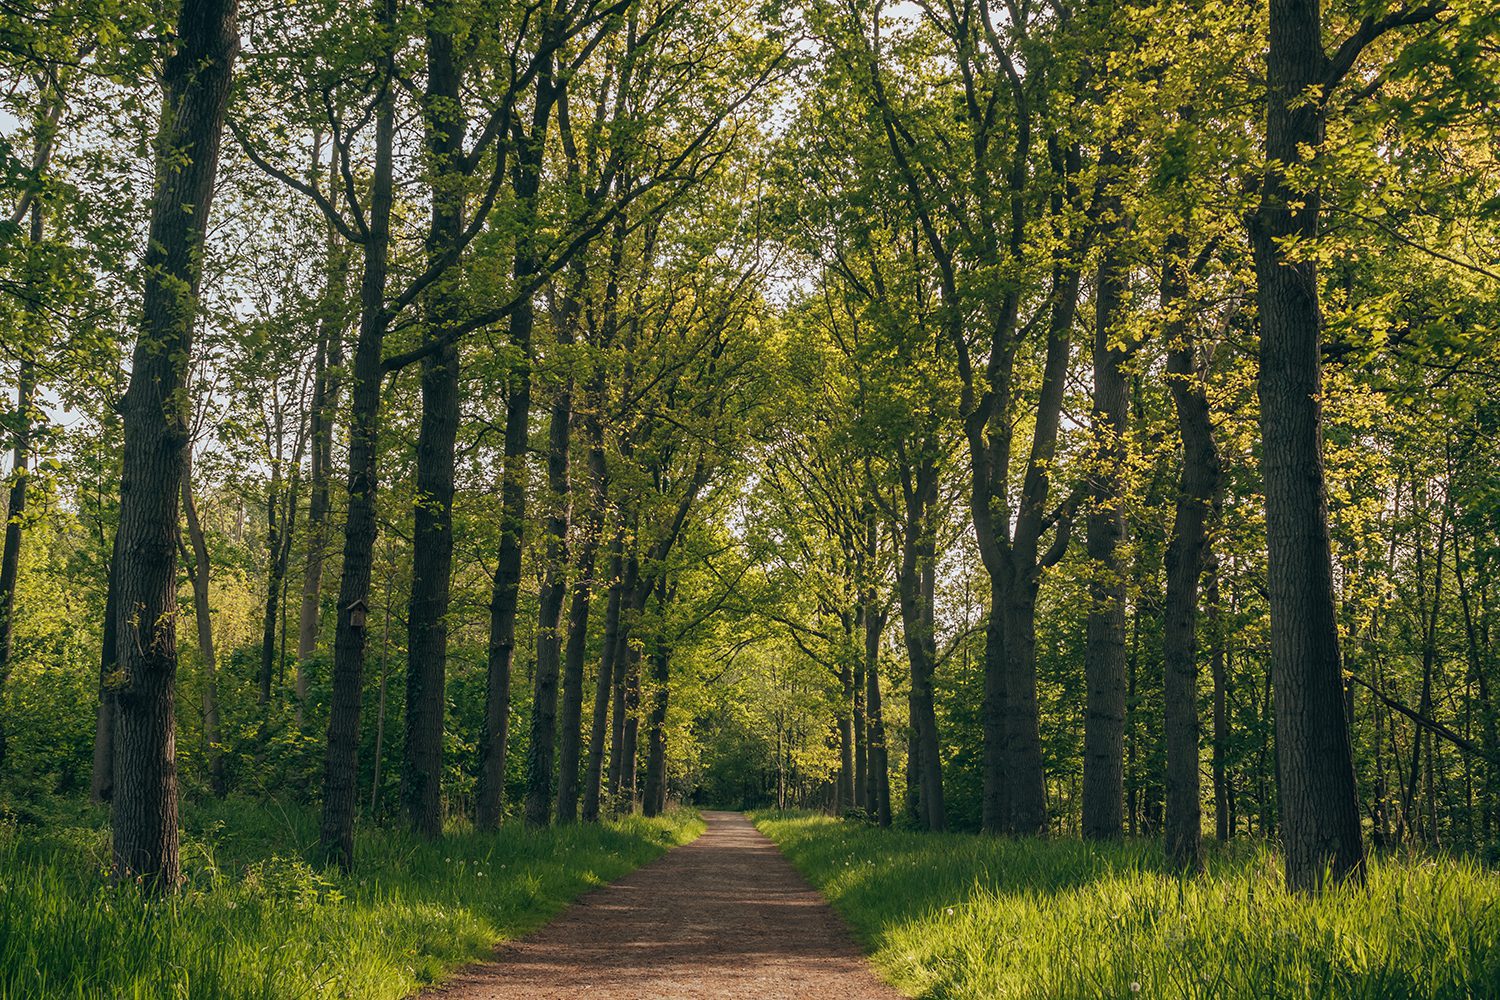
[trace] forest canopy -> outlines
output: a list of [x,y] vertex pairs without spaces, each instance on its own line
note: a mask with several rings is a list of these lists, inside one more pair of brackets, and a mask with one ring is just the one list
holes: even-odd
[[180,884],[182,803],[242,798],[316,809],[320,861],[356,868],[355,828],[402,825],[421,837],[661,814],[670,803],[819,808],[877,825],[1010,836],[1159,839],[1173,868],[1200,870],[1207,840],[1270,839],[1292,890],[1363,880],[1369,851],[1408,846],[1495,858],[1500,834],[1500,13],[1488,0],[1043,1],[309,0],[242,6],[234,0],[24,0],[0,4],[0,429],[7,514],[0,570],[0,811],[26,824],[65,799],[107,804],[113,876],[165,893]]

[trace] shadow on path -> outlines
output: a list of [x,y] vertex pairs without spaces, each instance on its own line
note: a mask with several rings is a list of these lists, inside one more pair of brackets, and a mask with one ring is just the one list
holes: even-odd
[[421,994],[429,1000],[548,1000],[583,996],[627,1000],[683,998],[800,998],[823,1000],[896,1000],[900,995],[873,975],[842,921],[770,842],[737,813],[704,813],[709,828],[699,839],[580,899],[553,922],[527,937],[500,946],[493,961],[465,967],[443,986]]

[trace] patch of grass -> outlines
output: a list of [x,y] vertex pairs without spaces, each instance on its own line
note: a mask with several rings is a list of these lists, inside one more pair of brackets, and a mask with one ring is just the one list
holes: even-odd
[[512,822],[496,834],[455,833],[435,844],[389,829],[362,829],[357,840],[358,869],[350,878],[311,867],[303,860],[316,840],[316,816],[306,811],[231,802],[213,804],[185,815],[184,891],[173,899],[147,903],[133,887],[109,887],[104,878],[110,843],[100,814],[90,823],[42,829],[0,824],[0,998],[222,998],[271,1000],[319,997],[368,999],[404,997],[467,961],[484,957],[497,942],[536,927],[579,894],[622,875],[703,831],[697,815],[683,811],[654,821],[639,818],[534,831]]
[[1455,858],[1380,858],[1372,861],[1368,890],[1341,889],[1314,899],[1292,897],[1283,889],[1279,860],[1270,848],[1249,842],[1213,850],[1204,876],[1184,879],[1164,870],[1158,846],[1144,841],[1103,846],[1071,840],[1018,840],[884,831],[822,816],[759,813],[754,820],[849,921],[891,983],[913,996],[936,998],[1110,998],[1256,998],[1363,998],[1383,1000],[1500,997],[1500,874]]

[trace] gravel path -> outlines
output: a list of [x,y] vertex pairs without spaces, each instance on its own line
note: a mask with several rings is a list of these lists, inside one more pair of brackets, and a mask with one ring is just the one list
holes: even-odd
[[630,1000],[668,1000],[672,998],[753,998],[771,1000],[898,1000],[900,995],[873,975],[842,921],[768,840],[738,813],[704,813],[708,831],[697,840],[580,899],[549,924],[529,936],[500,946],[493,961],[466,967],[443,987],[421,994],[429,1000],[574,1000],[580,996]]

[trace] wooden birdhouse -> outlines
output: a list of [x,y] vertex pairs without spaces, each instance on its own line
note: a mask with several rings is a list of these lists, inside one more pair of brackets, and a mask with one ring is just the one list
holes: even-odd
[[346,608],[349,618],[350,626],[357,629],[362,629],[366,626],[367,610],[367,603],[361,599],[354,602]]

